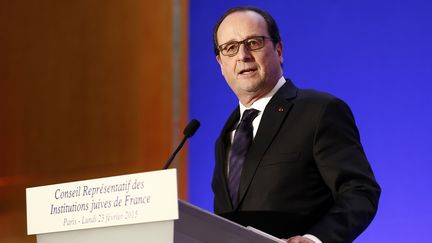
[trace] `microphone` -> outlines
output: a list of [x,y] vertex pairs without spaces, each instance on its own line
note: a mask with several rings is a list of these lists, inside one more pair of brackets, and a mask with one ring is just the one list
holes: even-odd
[[167,161],[164,166],[163,169],[167,169],[169,167],[176,155],[180,150],[183,146],[187,139],[193,136],[200,126],[200,122],[198,120],[194,119],[192,119],[186,127],[183,132],[184,136],[181,142],[174,152]]

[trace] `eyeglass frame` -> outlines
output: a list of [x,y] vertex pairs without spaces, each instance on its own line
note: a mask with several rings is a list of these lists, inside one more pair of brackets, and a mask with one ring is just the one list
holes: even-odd
[[[254,51],[262,49],[265,45],[265,40],[267,39],[272,41],[273,43],[273,39],[271,37],[265,36],[253,36],[251,37],[250,37],[240,41],[229,41],[218,46],[219,53],[220,53],[225,56],[232,57],[238,54],[239,49],[241,44],[244,44],[245,48],[249,51]],[[249,49],[251,48],[247,45],[247,41],[248,41],[252,39],[257,39],[255,38],[259,38],[263,40],[262,43],[263,43],[262,47],[261,47],[254,49]],[[234,53],[229,55],[223,53],[224,48],[221,48],[227,45],[229,44],[238,44],[237,51]]]

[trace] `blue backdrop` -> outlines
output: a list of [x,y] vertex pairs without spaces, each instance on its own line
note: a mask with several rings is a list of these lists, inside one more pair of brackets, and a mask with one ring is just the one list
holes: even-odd
[[426,236],[430,236],[432,213],[431,178],[432,160],[430,156],[432,126],[432,2],[427,0],[359,1],[326,0],[308,1],[281,0],[277,1],[234,1],[224,0],[214,1],[190,0],[190,116],[201,121],[202,126],[190,143],[189,199],[192,203],[212,211],[213,196],[210,185],[214,161],[213,150],[214,142],[226,119],[238,101],[224,81],[212,50],[212,29],[215,22],[227,8],[239,5],[254,5],[269,11],[278,22],[284,45],[284,76],[292,79],[298,87],[318,89],[329,92],[345,100],[353,110],[361,134],[362,142],[378,181],[383,189],[379,210],[375,219],[366,231],[356,242],[411,242],[424,241]]

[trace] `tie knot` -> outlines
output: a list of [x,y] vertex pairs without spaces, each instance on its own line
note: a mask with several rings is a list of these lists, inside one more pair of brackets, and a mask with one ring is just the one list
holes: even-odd
[[251,122],[255,119],[259,112],[258,110],[254,109],[248,109],[244,111],[241,121],[244,122]]

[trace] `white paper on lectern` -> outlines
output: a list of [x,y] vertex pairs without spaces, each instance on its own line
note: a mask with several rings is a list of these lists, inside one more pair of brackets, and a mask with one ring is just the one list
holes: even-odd
[[36,187],[26,189],[27,207],[27,234],[36,234],[102,227],[169,220],[178,219],[177,188],[176,169],[165,170],[118,176],[88,180]]

